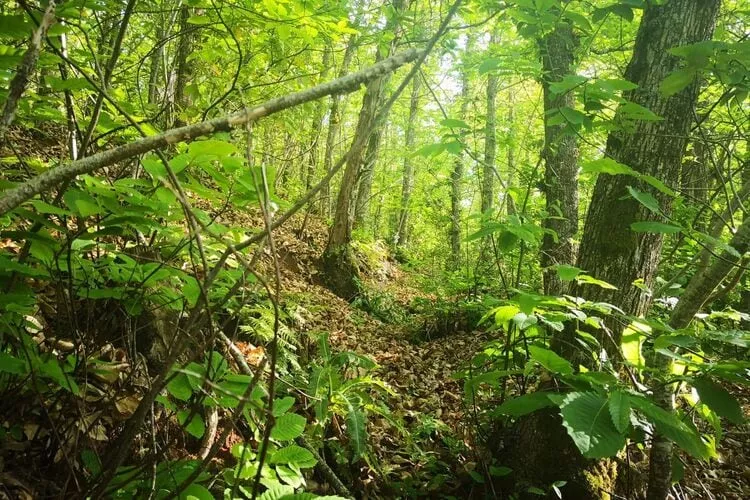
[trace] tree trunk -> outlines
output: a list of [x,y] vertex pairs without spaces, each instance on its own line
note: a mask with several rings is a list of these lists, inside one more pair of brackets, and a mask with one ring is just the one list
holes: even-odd
[[[354,214],[354,227],[365,227],[369,214],[369,208],[374,174],[383,134],[382,125],[377,125],[370,135],[368,142],[364,162],[360,174],[358,185]],[[382,92],[379,100],[382,104],[384,94]]]
[[[325,112],[325,101],[321,100],[315,103],[315,113],[313,121],[312,134],[312,144],[309,153],[309,157],[308,166],[305,177],[305,191],[309,190],[314,181],[319,158],[319,147]],[[322,83],[328,80],[328,76],[331,56],[331,48],[328,44],[324,50],[322,61],[322,70],[319,76],[318,83]]]
[[[328,174],[333,165],[335,148],[339,138],[340,124],[341,119],[339,109],[341,101],[341,96],[338,94],[331,96],[331,104],[329,114],[329,125],[327,133],[324,160],[324,169]],[[352,35],[349,40],[345,51],[339,72],[339,76],[344,76],[347,72],[356,47],[357,35]],[[320,214],[325,217],[330,216],[331,210],[331,204],[330,183],[325,183],[321,191]]]
[[540,40],[539,44],[541,61],[544,73],[543,79],[545,134],[545,145],[542,153],[545,162],[544,185],[547,217],[543,223],[545,228],[554,231],[555,235],[544,234],[541,250],[541,263],[543,270],[544,294],[549,295],[562,295],[566,290],[565,284],[560,278],[554,266],[558,264],[575,264],[575,251],[574,238],[578,228],[578,147],[576,135],[571,132],[567,124],[555,125],[549,123],[555,109],[575,107],[575,96],[572,91],[558,94],[551,91],[550,84],[561,80],[573,71],[576,43],[572,27],[568,22],[561,22],[555,29]]
[[[668,49],[709,39],[712,33],[720,0],[672,0],[661,5],[648,4],[639,28],[631,61],[624,77],[639,87],[625,94],[627,99],[649,109],[664,119],[657,121],[628,121],[621,108],[616,117],[622,128],[608,136],[606,155],[629,166],[638,172],[656,177],[668,185],[676,184],[699,88],[697,80],[676,95],[665,97],[659,91],[660,83],[682,63]],[[649,305],[649,296],[631,283],[639,278],[649,288],[655,280],[662,242],[661,234],[631,232],[630,223],[655,218],[627,193],[627,185],[635,185],[641,190],[653,191],[629,176],[599,174],[587,217],[577,265],[592,275],[619,287],[616,291],[593,286],[572,286],[572,293],[590,301],[614,303],[629,314],[638,315],[645,313]],[[610,461],[584,460],[569,474],[557,474],[557,480],[567,480],[566,493],[575,492],[570,498],[609,498],[609,490],[601,485],[613,485],[616,469]],[[577,351],[574,327],[568,326],[565,331],[552,338],[552,347],[576,366],[581,363],[591,365],[591,358]],[[522,442],[540,442],[544,450],[551,450],[560,443],[559,434],[566,432],[560,425],[532,426],[536,435],[525,435]],[[525,465],[522,473],[529,477],[547,477],[550,473],[542,463]],[[561,460],[580,455],[571,442],[567,441],[564,447],[559,445],[557,455]],[[614,343],[619,348],[623,326],[608,324]],[[612,339],[600,335],[600,344],[608,350],[613,345]],[[658,193],[653,193],[660,201],[664,210],[669,209],[667,197]],[[527,417],[531,419],[541,418],[543,411]],[[619,359],[610,351],[609,359]]]
[[[486,115],[485,138],[484,164],[482,169],[481,188],[481,210],[483,214],[487,214],[493,207],[495,165],[497,148],[496,135],[496,101],[499,83],[499,76],[494,73],[490,73],[488,77],[486,92]],[[490,46],[498,44],[501,38],[496,28],[491,35]]]
[[[463,198],[464,154],[463,153],[455,157],[452,173],[451,171],[451,215],[450,238],[451,255],[449,267],[454,270],[460,269],[461,265],[461,205]],[[460,118],[464,118],[468,114],[470,85],[468,74],[468,69],[465,64],[462,70],[462,88],[460,98]],[[467,42],[467,48],[466,53],[469,54],[471,49],[471,38]]]
[[402,183],[402,188],[401,203],[396,231],[394,238],[395,247],[403,247],[408,243],[409,233],[409,224],[410,200],[413,187],[414,177],[414,170],[412,153],[414,148],[416,127],[416,119],[419,109],[420,86],[421,80],[419,77],[415,77],[413,81],[412,93],[410,103],[410,108],[405,135],[405,145],[404,168]]
[[194,71],[194,66],[192,61],[187,61],[193,50],[194,40],[194,27],[188,22],[191,12],[189,6],[183,5],[180,11],[180,36],[177,49],[176,72],[176,79],[174,95],[175,112],[174,127],[184,126],[187,122],[184,115],[187,108],[191,105],[191,101],[189,97],[186,93],[186,87],[193,77]]
[[328,285],[334,293],[348,300],[356,296],[358,291],[357,282],[359,275],[359,267],[351,248],[352,221],[351,214],[356,185],[363,160],[364,150],[371,133],[383,82],[382,77],[374,80],[367,86],[359,116],[356,132],[349,152],[338,195],[334,218],[327,245],[323,255],[324,277]]
[[[677,94],[667,97],[659,92],[660,83],[682,64],[679,58],[670,53],[668,49],[711,39],[720,0],[672,0],[661,5],[651,5],[645,10],[635,43],[634,52],[625,74],[626,79],[638,85],[637,89],[627,92],[625,98],[656,113],[663,119],[631,121],[619,110],[617,117],[622,129],[611,134],[607,142],[606,155],[642,174],[651,175],[668,185],[676,186],[699,89],[698,79]],[[637,279],[650,290],[655,281],[663,239],[662,234],[633,232],[630,227],[632,222],[654,220],[655,215],[630,196],[626,187],[632,185],[643,191],[649,191],[659,200],[663,210],[668,211],[670,207],[669,197],[628,176],[601,174],[597,180],[587,217],[578,257],[578,266],[589,274],[617,286],[617,291],[593,286],[573,286],[573,293],[592,301],[616,304],[627,313],[637,316],[644,314],[650,306],[651,296],[633,284]],[[620,344],[622,325],[612,323],[611,328],[615,346]],[[612,345],[611,340],[600,339],[603,346]]]
[[[368,139],[367,150],[364,161],[360,169],[353,217],[355,227],[365,226],[369,211],[370,199],[375,166],[377,162],[382,136],[382,128],[384,124],[380,123],[375,125]],[[386,48],[380,43],[376,51],[376,62],[388,57],[394,53],[398,39],[398,33],[400,22],[399,18],[404,5],[403,0],[394,0],[393,5],[394,13],[387,21],[383,32],[394,34]],[[376,97],[377,107],[383,102],[386,88],[391,76],[386,74],[377,90],[378,94]]]

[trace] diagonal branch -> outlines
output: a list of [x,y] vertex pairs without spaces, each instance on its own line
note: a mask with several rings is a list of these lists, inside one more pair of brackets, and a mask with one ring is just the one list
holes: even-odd
[[227,131],[258,119],[325,96],[356,91],[361,85],[390,72],[407,63],[416,59],[422,52],[415,49],[410,49],[357,72],[305,90],[269,100],[262,104],[229,115],[187,126],[174,129],[121,146],[53,168],[37,176],[14,188],[6,190],[0,199],[0,216],[20,205],[34,196],[63,182],[71,180],[80,175],[90,173],[109,165],[172,144],[193,139],[216,132]]

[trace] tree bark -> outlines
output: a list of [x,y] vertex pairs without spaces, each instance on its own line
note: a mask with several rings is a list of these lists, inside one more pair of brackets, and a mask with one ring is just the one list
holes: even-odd
[[542,82],[544,97],[545,145],[542,154],[545,161],[544,188],[546,199],[546,216],[543,226],[556,234],[545,234],[541,248],[541,263],[543,270],[544,294],[549,295],[562,295],[566,290],[565,282],[561,280],[554,266],[558,264],[574,264],[576,258],[574,239],[578,229],[578,147],[576,135],[570,131],[568,124],[550,125],[550,119],[558,108],[575,108],[575,94],[571,91],[560,94],[552,92],[550,86],[572,72],[574,67],[576,42],[572,27],[568,22],[563,21],[551,32],[539,41],[540,57],[544,73]]
[[337,199],[335,214],[327,245],[323,255],[323,264],[327,283],[333,292],[348,300],[356,296],[358,292],[357,280],[359,276],[359,267],[350,245],[353,225],[351,215],[357,181],[363,160],[364,150],[371,133],[379,102],[380,90],[383,83],[382,78],[377,78],[368,85],[364,97],[353,142],[349,152]]
[[[382,123],[375,123],[369,134],[366,153],[358,174],[356,198],[354,205],[354,226],[365,226],[369,212],[370,198],[375,166],[377,162],[382,136]],[[398,32],[400,25],[400,17],[404,4],[404,0],[393,0],[394,15],[387,20],[383,33],[389,33],[394,35],[386,48],[379,44],[376,51],[376,62],[394,53],[398,39]],[[377,92],[375,96],[377,108],[383,103],[386,89],[390,79],[390,75],[386,75],[379,86],[372,91]]]
[[[481,189],[481,210],[484,215],[493,208],[494,185],[495,165],[497,149],[496,132],[496,101],[498,92],[499,80],[499,76],[494,73],[490,73],[488,77],[486,92],[486,116],[485,139],[484,163],[482,168]],[[500,40],[499,33],[496,28],[492,33],[490,41],[490,46],[498,44]]]
[[[464,161],[464,154],[462,153],[455,158],[451,175],[451,214],[450,237],[451,256],[449,266],[453,270],[458,270],[461,266],[461,220],[463,193]],[[462,69],[462,86],[460,98],[460,114],[461,118],[465,117],[468,113],[470,85],[468,73],[468,69],[465,63]],[[467,55],[470,51],[471,47],[471,40],[467,40]]]
[[414,178],[413,151],[415,142],[416,120],[419,109],[420,88],[421,78],[414,78],[410,103],[409,115],[406,128],[405,137],[405,145],[404,168],[402,182],[402,186],[401,203],[398,220],[394,241],[396,247],[402,247],[407,245],[409,237],[409,225],[410,203],[413,186]]
[[[672,186],[679,180],[679,171],[699,89],[698,80],[676,95],[666,97],[659,92],[660,83],[674,70],[680,67],[681,61],[669,52],[671,48],[710,39],[720,0],[672,0],[660,5],[650,4],[645,9],[636,39],[633,55],[625,74],[626,79],[638,85],[638,89],[625,93],[625,98],[656,113],[662,120],[628,120],[621,107],[615,119],[622,127],[608,137],[606,155],[642,174],[651,175]],[[650,297],[632,283],[639,278],[648,288],[654,283],[663,239],[659,234],[633,232],[630,227],[632,222],[655,219],[653,215],[628,195],[627,185],[634,185],[641,190],[653,191],[630,176],[600,174],[596,183],[583,234],[577,265],[591,275],[615,285],[618,289],[614,291],[594,286],[572,286],[571,294],[596,302],[609,302],[636,316],[645,313],[650,303]],[[611,461],[578,460],[578,466],[555,480],[567,480],[566,496],[575,492],[571,498],[602,498],[610,494],[601,484],[613,485],[616,469]],[[525,436],[525,441],[545,443],[544,450],[558,449],[559,457],[580,457],[580,453],[569,440],[561,444],[559,434],[566,432],[558,425],[530,425],[536,436]],[[575,329],[570,325],[562,332],[554,335],[551,347],[576,366],[583,364],[591,368],[592,358],[578,350]],[[622,326],[608,320],[608,327],[614,340],[599,331],[595,331],[602,346],[608,350],[609,359],[616,361],[622,334]],[[546,478],[550,473],[542,463],[525,466],[522,473],[529,477]],[[660,193],[654,193],[665,211],[669,209],[669,199]],[[543,411],[528,417],[532,423],[545,415]]]
[[[336,94],[332,96],[329,114],[329,125],[327,133],[324,160],[324,170],[329,173],[333,163],[334,153],[339,137],[341,123],[341,119],[339,109],[342,95]],[[340,76],[345,75],[348,69],[356,47],[356,43],[357,39],[356,35],[352,35],[349,40],[344,54],[339,73]],[[326,217],[330,216],[331,210],[331,206],[330,183],[326,183],[321,192],[320,212],[322,216]]]
[[[325,112],[325,101],[317,101],[316,106],[312,130],[312,143],[309,154],[308,166],[304,180],[305,184],[305,191],[309,190],[314,181],[319,158],[319,147]],[[324,50],[322,61],[323,68],[319,77],[319,82],[327,81],[330,68],[331,50],[330,45],[327,45]]]
[[[636,39],[633,55],[625,74],[626,79],[638,85],[637,89],[625,93],[625,98],[654,112],[661,120],[630,120],[619,110],[616,119],[621,126],[621,130],[611,133],[607,142],[606,155],[642,174],[650,175],[669,185],[676,185],[699,90],[698,79],[678,93],[667,98],[659,92],[660,83],[682,64],[680,59],[669,52],[671,48],[700,42],[711,38],[721,0],[672,0],[660,5],[649,5],[645,10]],[[638,279],[650,290],[655,281],[663,239],[662,234],[633,232],[630,223],[655,219],[654,215],[628,194],[627,186],[632,185],[643,191],[650,191],[660,201],[663,211],[670,211],[670,198],[629,176],[601,174],[597,180],[587,217],[578,257],[578,266],[589,274],[612,284],[619,289],[613,291],[595,286],[573,286],[573,293],[592,301],[613,303],[635,317],[648,311],[651,300],[650,295],[632,284]],[[613,322],[610,326],[615,345],[619,345],[623,327]],[[602,346],[612,346],[612,341],[601,338]]]

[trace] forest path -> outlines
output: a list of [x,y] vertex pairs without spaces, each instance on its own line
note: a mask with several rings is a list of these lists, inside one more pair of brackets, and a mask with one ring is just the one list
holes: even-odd
[[[385,262],[386,272],[371,269],[365,273],[365,286],[375,301],[382,299],[385,312],[394,312],[395,319],[385,322],[358,306],[338,297],[320,283],[316,261],[318,253],[310,250],[320,249],[324,242],[319,236],[324,233],[311,227],[307,236],[300,239],[297,230],[280,231],[283,284],[285,300],[299,305],[296,321],[300,331],[310,333],[312,338],[327,331],[332,349],[337,352],[350,351],[367,356],[378,364],[372,375],[387,383],[394,394],[385,401],[395,419],[402,422],[409,435],[405,435],[386,419],[371,414],[368,423],[369,442],[379,463],[380,472],[387,472],[389,478],[401,479],[422,490],[437,475],[449,479],[454,487],[466,479],[475,461],[466,454],[475,438],[470,434],[476,427],[468,416],[461,381],[453,377],[488,340],[488,335],[481,332],[453,332],[441,337],[421,340],[430,317],[414,312],[410,305],[414,298],[431,299],[422,292],[412,287],[408,275],[389,262]],[[364,469],[363,485],[371,484],[377,497],[383,478]],[[438,483],[433,486],[443,492],[452,485]]]

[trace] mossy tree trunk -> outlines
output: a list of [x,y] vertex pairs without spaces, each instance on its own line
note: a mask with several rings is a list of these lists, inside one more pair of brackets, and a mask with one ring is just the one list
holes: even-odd
[[[697,79],[680,92],[668,97],[660,92],[661,82],[681,65],[681,60],[669,52],[671,48],[710,39],[721,0],[672,0],[659,5],[650,5],[645,9],[635,43],[633,55],[625,74],[626,79],[638,85],[636,89],[625,93],[625,98],[652,111],[662,119],[656,120],[632,120],[620,109],[615,120],[622,126],[608,137],[606,156],[626,165],[643,174],[651,175],[672,186],[677,183],[699,89]],[[634,233],[629,226],[636,221],[654,220],[655,216],[628,195],[627,185],[634,185],[640,190],[649,192],[659,200],[663,210],[669,211],[669,197],[628,176],[600,174],[595,187],[582,238],[577,265],[591,275],[615,285],[617,290],[573,285],[571,293],[592,301],[613,303],[632,315],[645,314],[650,304],[650,296],[632,284],[638,279],[649,288],[654,284],[662,245],[662,236],[654,233]],[[539,412],[516,424],[521,445],[518,453],[523,455],[533,448],[537,460],[525,461],[521,473],[522,477],[538,478],[541,485],[550,477],[567,482],[564,491],[565,498],[588,499],[610,498],[617,469],[610,461],[594,461],[581,458],[564,428]],[[576,366],[580,363],[594,364],[577,350],[574,329],[567,329],[553,338],[552,347]],[[609,359],[618,359],[611,339],[602,336],[599,343],[610,351]],[[622,325],[612,324],[610,328],[615,345],[620,346]]]

